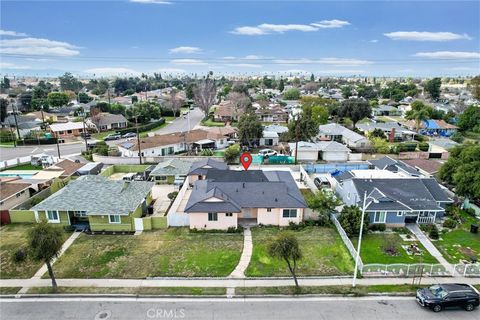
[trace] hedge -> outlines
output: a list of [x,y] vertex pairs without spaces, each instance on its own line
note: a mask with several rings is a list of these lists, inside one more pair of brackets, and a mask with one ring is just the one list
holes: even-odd
[[0,131],[0,142],[11,142],[15,140],[15,134],[11,133],[13,132],[5,131]]
[[17,145],[39,145],[37,144],[44,145],[55,144],[57,143],[57,139],[55,138],[48,138],[32,139],[31,138],[27,139],[17,140]]
[[420,142],[418,148],[419,146],[420,151],[428,151],[429,149],[429,144],[426,142]]
[[[138,132],[144,132],[152,130],[152,129],[161,125],[165,123],[165,119],[163,118],[158,121],[149,123],[150,124],[143,125],[138,127]],[[128,133],[135,133],[137,132],[137,128],[135,127],[129,127],[131,128],[120,129],[116,131],[118,133],[123,134],[121,135]]]

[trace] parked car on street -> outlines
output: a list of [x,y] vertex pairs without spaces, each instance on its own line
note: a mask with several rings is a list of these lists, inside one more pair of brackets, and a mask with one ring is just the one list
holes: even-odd
[[263,149],[258,152],[259,154],[267,157],[272,156],[278,155],[276,154],[278,153],[274,150],[270,149]]
[[122,137],[121,135],[117,133],[112,133],[114,134],[110,134],[105,137],[104,140],[105,141],[117,140],[121,138]]
[[91,138],[91,134],[89,133],[81,133],[80,136],[85,139],[89,139]]
[[135,138],[137,136],[136,133],[130,132],[125,134],[121,137],[124,138]]
[[465,284],[454,283],[452,284],[440,284],[417,290],[416,297],[417,302],[422,306],[430,309],[435,312],[439,312],[447,308],[463,308],[468,311],[471,311],[480,305],[480,293],[472,286]]

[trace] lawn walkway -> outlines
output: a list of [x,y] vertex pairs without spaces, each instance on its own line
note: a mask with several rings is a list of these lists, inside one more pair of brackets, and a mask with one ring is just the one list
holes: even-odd
[[420,229],[418,225],[419,224],[406,224],[406,226],[415,236],[430,254],[431,255],[438,260],[438,261],[446,270],[450,270],[452,269],[452,265],[447,261],[439,251]]
[[235,269],[230,275],[229,277],[234,278],[244,278],[245,276],[245,272],[250,262],[252,255],[253,247],[252,234],[250,228],[247,227],[244,231],[244,241],[242,254],[239,262]]

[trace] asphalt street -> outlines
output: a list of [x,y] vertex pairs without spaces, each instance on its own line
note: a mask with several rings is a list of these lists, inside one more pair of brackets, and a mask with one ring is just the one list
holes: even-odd
[[230,320],[243,319],[289,319],[362,320],[382,319],[393,320],[399,319],[404,320],[457,319],[479,319],[480,315],[478,309],[472,312],[467,312],[463,310],[448,310],[437,313],[421,308],[412,297],[376,297],[354,298],[296,298],[208,299],[198,298],[194,299],[154,298],[114,298],[110,297],[96,298],[67,298],[32,298],[4,299],[0,300],[0,318],[12,320],[48,320],[53,319],[104,320],[113,319],[117,320],[150,319],[190,319],[203,320],[226,319]]
[[203,118],[204,114],[198,107],[193,110],[189,110],[189,115],[183,116],[178,117],[169,124],[163,128],[154,132],[157,134],[166,134],[176,132],[182,132],[187,131],[189,127],[187,123],[190,123],[190,130],[197,126]]
[[[4,147],[0,148],[0,161],[1,161],[37,154],[44,153],[55,156],[58,156],[57,147],[54,143],[54,145],[24,146],[26,147],[20,146],[15,148],[13,147],[6,148]],[[60,155],[62,156],[81,153],[81,151],[85,151],[85,142],[77,142],[79,143],[64,144],[60,144]]]

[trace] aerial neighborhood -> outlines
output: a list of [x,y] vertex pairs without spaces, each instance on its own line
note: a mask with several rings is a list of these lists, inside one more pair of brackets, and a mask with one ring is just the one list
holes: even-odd
[[[480,78],[323,78],[315,75],[270,77],[236,77],[214,76],[196,78],[157,74],[141,78],[83,79],[67,73],[57,78],[3,77],[1,146],[10,150],[34,150],[1,160],[1,235],[9,245],[1,246],[1,279],[33,277],[41,266],[29,250],[29,233],[36,225],[59,231],[64,249],[51,266],[57,278],[87,279],[173,277],[192,278],[199,277],[261,278],[293,276],[297,287],[297,277],[357,276],[357,271],[363,278],[388,277],[429,277],[472,278],[480,276],[480,202],[478,170],[480,166],[479,125]],[[295,241],[304,253],[291,270],[280,256],[274,256],[271,248],[275,241]],[[147,83],[146,90],[137,85],[139,81]]]

